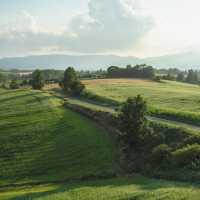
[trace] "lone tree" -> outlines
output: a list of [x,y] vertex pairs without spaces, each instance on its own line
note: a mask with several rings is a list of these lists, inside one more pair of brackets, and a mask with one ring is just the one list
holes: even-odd
[[147,111],[147,105],[144,99],[139,95],[134,98],[128,98],[126,102],[122,105],[122,107],[118,116],[119,120],[119,126],[120,130],[122,133],[121,138],[124,144],[125,145],[130,148],[137,148],[138,144],[146,132],[148,128],[148,125],[146,117]]
[[70,67],[66,69],[64,73],[64,79],[62,84],[61,84],[66,93],[68,93],[72,95],[79,96],[81,94],[85,87],[80,81],[79,78],[76,73],[74,69],[75,68]]
[[141,148],[143,148],[145,137],[150,134],[152,130],[149,128],[148,123],[146,118],[147,110],[147,105],[143,98],[139,95],[134,98],[128,98],[127,100],[122,106],[118,115],[119,123],[120,134],[118,139],[120,151],[119,150],[120,156],[120,160],[119,160],[121,167],[125,169],[123,170],[129,171],[131,172],[137,165],[138,160],[136,155],[138,154],[139,155],[141,151]]
[[44,82],[41,71],[39,70],[35,70],[32,75],[32,79],[31,84],[33,89],[41,90],[44,86]]

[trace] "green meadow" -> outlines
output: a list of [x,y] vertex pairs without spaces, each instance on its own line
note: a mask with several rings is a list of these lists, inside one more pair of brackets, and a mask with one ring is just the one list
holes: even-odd
[[93,122],[82,116],[63,107],[63,101],[40,91],[22,90],[15,91],[13,90],[0,90],[0,178],[0,186],[16,183],[37,182],[61,180],[90,176],[94,176],[108,175],[112,174],[113,160],[112,147],[112,143],[106,131]]
[[183,83],[174,81],[167,81],[157,82],[149,80],[135,79],[97,79],[95,80],[87,80],[83,81],[86,86],[87,90],[98,95],[98,96],[102,96],[116,101],[121,102],[125,100],[129,97],[135,96],[139,94],[143,96],[147,101],[149,105],[155,108],[160,109],[164,109],[177,111],[182,112],[190,112],[198,114],[200,111],[200,86],[196,85]]
[[183,183],[168,181],[145,178],[141,176],[137,175],[130,177],[113,177],[115,166],[114,157],[114,146],[108,132],[92,121],[64,107],[62,99],[52,96],[46,92],[29,90],[6,90],[0,89],[0,190],[0,200],[109,200],[152,200],[156,199],[163,200],[188,200],[186,199],[198,200],[200,195],[200,185],[189,183]]
[[121,177],[113,179],[104,180],[88,181],[77,182],[62,184],[52,184],[29,187],[16,188],[4,190],[1,190],[0,197],[1,200],[190,200],[199,200],[200,192],[200,187],[196,185],[165,181],[161,180],[149,179],[138,176],[130,178],[125,178]]

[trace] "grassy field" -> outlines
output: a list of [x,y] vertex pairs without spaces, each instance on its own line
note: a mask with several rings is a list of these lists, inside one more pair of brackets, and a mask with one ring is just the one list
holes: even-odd
[[[200,195],[200,186],[187,183],[172,182],[145,178],[141,176],[135,176],[131,178],[122,177],[110,179],[104,178],[113,174],[113,145],[111,139],[106,131],[90,120],[63,107],[63,101],[45,92],[28,90],[4,90],[0,89],[0,190],[0,199],[3,200],[102,200],[152,200],[156,199],[165,200],[198,200]],[[90,180],[95,176],[98,180]],[[14,186],[11,184],[19,184]]]
[[62,101],[50,95],[38,91],[24,90],[13,91],[11,90],[0,90],[0,178],[0,186],[11,183],[37,182],[59,180],[96,175],[106,175],[112,173],[113,156],[112,151],[112,143],[107,133],[101,128],[93,122],[67,109],[62,106]]
[[98,95],[112,99],[121,102],[125,100],[129,97],[133,97],[140,93],[148,102],[149,106],[151,106],[159,109],[159,108],[171,110],[191,112],[198,113],[200,112],[200,87],[196,85],[189,84],[172,81],[163,81],[160,83],[148,80],[134,79],[99,79],[95,80],[87,80],[83,81],[89,91]]
[[84,181],[80,183],[57,184],[43,185],[33,187],[15,188],[14,189],[2,190],[0,194],[0,199],[3,200],[189,200],[199,200],[200,192],[200,186],[196,185],[186,184],[159,180],[147,179],[143,177],[137,177],[130,178],[117,178],[108,180],[88,181]]

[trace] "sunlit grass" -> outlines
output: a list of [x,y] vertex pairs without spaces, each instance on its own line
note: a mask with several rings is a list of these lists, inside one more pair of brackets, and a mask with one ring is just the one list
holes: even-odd
[[9,189],[5,190],[0,193],[0,199],[5,200],[57,200],[136,200],[157,200],[155,199],[164,200],[199,200],[200,192],[200,186],[198,185],[187,184],[150,179],[148,179],[138,176],[130,178],[117,178],[108,180],[88,181],[84,181],[80,183],[59,184],[49,185],[44,185],[27,188]]
[[11,183],[32,182],[59,180],[95,175],[104,175],[112,173],[112,144],[106,131],[101,128],[96,124],[88,119],[63,107],[63,102],[57,98],[39,91],[23,90],[14,91],[8,90],[0,90],[0,178],[0,184],[2,185]]

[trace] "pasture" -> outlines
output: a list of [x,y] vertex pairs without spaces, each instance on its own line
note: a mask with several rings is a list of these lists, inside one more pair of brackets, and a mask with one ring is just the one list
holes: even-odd
[[98,96],[102,96],[116,101],[121,102],[125,100],[129,97],[135,96],[139,94],[143,96],[147,101],[149,106],[155,108],[183,112],[189,112],[198,114],[200,111],[200,87],[197,85],[183,83],[172,81],[167,81],[157,82],[149,80],[135,79],[96,79],[92,80],[84,80],[83,82],[86,86],[87,90],[98,95]]
[[94,200],[131,200],[135,199],[142,200],[151,200],[157,199],[166,200],[182,200],[187,199],[198,200],[200,195],[200,187],[196,184],[175,182],[145,178],[138,175],[134,175],[130,177],[120,177],[108,178],[114,174],[113,144],[110,137],[107,132],[94,122],[78,114],[71,111],[63,106],[63,100],[53,96],[46,92],[29,90],[6,90],[0,89],[0,190],[0,199],[3,200]]
[[157,200],[155,199],[164,200],[185,200],[189,199],[194,200],[199,200],[200,193],[200,189],[198,185],[187,184],[174,182],[170,182],[161,180],[149,179],[139,176],[135,176],[131,178],[122,177],[112,179],[91,181],[87,181],[77,182],[62,184],[52,184],[29,187],[15,188],[1,191],[0,196],[0,200],[137,200]]
[[86,118],[63,107],[63,101],[46,93],[40,91],[24,90],[4,90],[0,89],[0,175],[0,186],[8,184],[37,182],[61,180],[77,178],[88,176],[104,176],[112,174],[113,160],[112,147],[112,143],[106,131],[93,122]]

